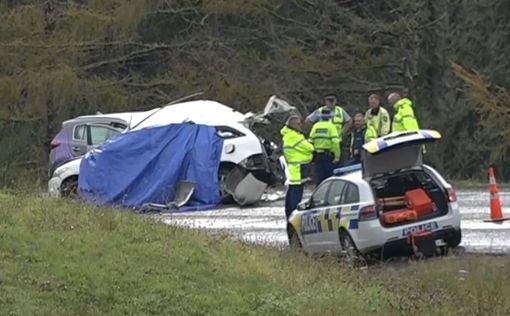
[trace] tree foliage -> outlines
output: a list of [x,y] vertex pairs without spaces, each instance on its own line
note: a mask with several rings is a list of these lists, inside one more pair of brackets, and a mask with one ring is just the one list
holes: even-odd
[[489,161],[499,164],[504,175],[508,175],[508,171],[505,170],[505,164],[508,160],[510,153],[510,127],[508,123],[510,116],[510,93],[505,88],[488,84],[481,74],[476,71],[470,71],[457,64],[453,64],[452,66],[456,75],[464,82],[466,94],[474,104],[476,113],[479,115],[480,121],[479,127],[482,134],[486,135],[485,137],[486,141],[483,147],[481,147],[481,152],[486,153],[485,157],[489,157]]
[[[480,125],[481,113],[476,111],[476,102],[458,90],[462,84],[450,67],[451,60],[478,70],[498,85],[507,86],[508,60],[506,56],[509,6],[504,0],[498,0],[489,5],[481,1],[458,0],[445,2],[427,0],[343,1],[271,0],[249,1],[187,0],[94,0],[90,1],[32,0],[18,1],[0,0],[0,15],[4,22],[0,26],[0,163],[0,183],[7,184],[22,170],[30,170],[44,176],[49,143],[65,119],[90,113],[148,109],[197,91],[205,91],[204,97],[215,99],[243,111],[260,109],[270,95],[277,94],[287,98],[304,112],[316,105],[323,93],[334,91],[340,94],[348,111],[366,107],[366,96],[373,91],[385,95],[390,89],[405,89],[416,102],[416,110],[422,126],[439,129],[444,135],[443,143],[432,149],[428,159],[441,170],[455,177],[477,177],[484,171],[487,148],[484,137],[491,133],[491,128]],[[503,156],[492,156],[502,163],[507,157]]]

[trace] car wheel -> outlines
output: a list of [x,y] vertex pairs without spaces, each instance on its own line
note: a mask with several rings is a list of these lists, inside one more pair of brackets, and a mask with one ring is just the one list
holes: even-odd
[[234,201],[233,196],[227,192],[226,187],[226,179],[231,170],[233,169],[227,166],[222,166],[220,168],[218,177],[220,189],[220,199],[222,204],[232,204]]
[[460,229],[459,229],[455,231],[456,232],[452,235],[453,236],[446,241],[446,242],[450,248],[454,248],[458,246],[461,242],[462,238],[462,234]]
[[65,198],[77,199],[78,195],[78,178],[76,177],[71,177],[69,178],[64,180],[61,185],[61,196]]
[[301,243],[298,235],[292,227],[291,229],[289,229],[288,235],[289,245],[291,249],[298,250],[302,250],[302,245]]
[[339,237],[341,249],[341,256],[344,258],[348,265],[357,266],[366,265],[366,262],[362,256],[357,249],[355,244],[350,235],[347,231],[341,230],[339,233]]

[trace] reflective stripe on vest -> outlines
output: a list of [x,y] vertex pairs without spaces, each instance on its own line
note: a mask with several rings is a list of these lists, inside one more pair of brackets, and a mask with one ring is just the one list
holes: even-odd
[[[343,115],[343,111],[341,107],[339,106],[335,106],[334,114],[332,120],[333,124],[337,127],[337,130],[339,134],[340,136],[342,131],[343,125],[343,119],[344,121]],[[327,107],[325,106],[324,106],[320,108],[321,115],[323,110],[323,109]]]
[[404,118],[409,118],[416,119],[414,115],[408,114],[407,115],[403,115],[397,118],[396,116],[394,119],[394,121],[397,122],[402,122]]
[[339,139],[340,138],[336,136],[337,132],[337,127],[330,121],[321,121],[314,124],[310,133],[310,141],[314,146],[316,150],[321,149],[333,150],[333,146],[338,146]]
[[287,160],[287,164],[292,165],[300,165],[310,163],[310,161],[308,160],[304,161],[302,161],[288,162]]
[[297,162],[289,163],[288,161],[288,169],[290,178],[289,179],[289,184],[296,185],[304,184],[310,180],[310,179],[306,174],[304,178],[302,172],[302,166],[308,164],[309,162],[310,161],[306,162]]
[[303,154],[307,154],[307,153],[297,148],[297,147],[303,142],[307,140],[303,138],[291,146],[285,146],[283,147],[284,155],[290,151],[288,150],[295,150],[295,151]]
[[313,136],[312,142],[313,140],[322,139],[326,139],[330,140],[332,139],[339,138],[335,136],[315,136],[314,138]]

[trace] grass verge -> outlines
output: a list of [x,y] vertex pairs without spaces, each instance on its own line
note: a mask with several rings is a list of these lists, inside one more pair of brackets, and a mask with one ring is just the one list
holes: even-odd
[[140,215],[97,208],[60,200],[50,200],[38,197],[0,193],[0,314],[13,315],[366,315],[370,314],[385,315],[508,315],[510,311],[510,260],[506,257],[453,257],[410,264],[403,267],[391,265],[360,271],[344,267],[332,259],[316,260],[294,252],[247,246],[225,237],[210,236],[203,232],[167,226]]

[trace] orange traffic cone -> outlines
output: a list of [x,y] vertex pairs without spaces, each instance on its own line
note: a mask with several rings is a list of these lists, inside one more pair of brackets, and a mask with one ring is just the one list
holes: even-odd
[[496,182],[493,168],[491,167],[489,170],[489,180],[490,202],[490,219],[484,220],[484,222],[488,222],[499,223],[510,219],[510,218],[504,218],[502,213],[501,204],[498,192],[498,188]]

